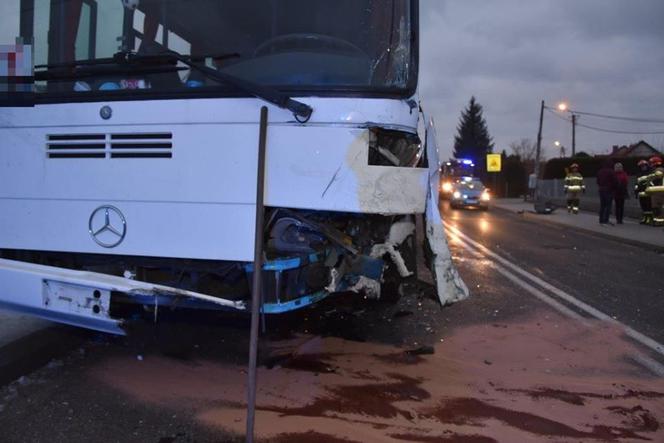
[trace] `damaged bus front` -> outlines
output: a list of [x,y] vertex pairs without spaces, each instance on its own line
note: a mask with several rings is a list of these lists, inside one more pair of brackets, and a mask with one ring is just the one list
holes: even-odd
[[[265,175],[265,248],[263,313],[276,314],[303,308],[336,293],[349,291],[375,298],[397,294],[400,283],[413,276],[417,249],[424,247],[442,304],[463,298],[468,292],[453,269],[437,207],[439,163],[434,131],[423,115],[417,90],[418,60],[418,5],[416,0],[192,0],[185,2],[158,0],[6,0],[0,44],[18,41],[34,59],[34,91],[29,102],[11,93],[0,100],[0,306],[53,320],[114,333],[123,333],[123,322],[145,306],[247,310],[250,302],[254,249],[260,108],[269,106]],[[424,214],[426,242],[415,241],[415,220]]]

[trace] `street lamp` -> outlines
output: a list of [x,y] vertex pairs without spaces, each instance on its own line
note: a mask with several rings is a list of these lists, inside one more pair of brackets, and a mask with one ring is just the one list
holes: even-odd
[[[542,132],[544,111],[546,109],[553,110],[553,108],[547,107],[543,99],[541,103],[538,134],[537,139],[537,144],[535,166],[534,174],[536,179],[534,192],[535,206],[536,211],[539,212],[538,207],[542,208],[540,200],[538,184],[539,180],[541,153]],[[575,131],[577,116],[569,108],[568,103],[562,102],[557,105],[556,109],[561,112],[570,112],[572,115],[573,133],[572,145],[572,156],[574,156],[576,152],[575,147]],[[551,209],[548,206],[543,209],[546,213],[550,213]]]
[[560,112],[568,112],[571,114],[572,130],[572,157],[576,156],[576,125],[578,116],[571,110],[569,108],[568,104],[564,102],[560,102],[557,107]]

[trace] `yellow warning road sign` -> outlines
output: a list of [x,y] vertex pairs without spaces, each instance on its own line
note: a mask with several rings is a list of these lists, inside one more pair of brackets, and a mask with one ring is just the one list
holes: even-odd
[[488,154],[487,157],[487,171],[490,172],[501,172],[502,166],[502,159],[500,154]]

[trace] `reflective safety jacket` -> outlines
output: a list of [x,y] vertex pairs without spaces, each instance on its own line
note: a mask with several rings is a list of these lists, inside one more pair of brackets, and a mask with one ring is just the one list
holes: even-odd
[[648,175],[647,186],[645,191],[647,195],[657,194],[664,193],[664,167],[660,166],[655,169],[652,173]]
[[569,172],[565,178],[564,184],[564,188],[565,192],[571,193],[575,193],[585,191],[585,187],[584,180],[581,174],[577,172]]
[[635,193],[637,197],[641,198],[647,195],[645,192],[648,187],[651,171],[649,169],[644,171],[643,171],[637,176],[636,183],[634,187]]

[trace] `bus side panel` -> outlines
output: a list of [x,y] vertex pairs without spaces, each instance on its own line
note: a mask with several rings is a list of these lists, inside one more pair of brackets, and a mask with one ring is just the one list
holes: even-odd
[[[165,127],[132,125],[128,126],[113,126],[0,129],[0,248],[15,249],[247,261],[253,260],[257,152],[257,125],[182,125]],[[113,217],[124,216],[125,226],[118,220],[112,221],[116,230],[126,229],[126,234],[120,243],[110,248],[99,246],[89,231],[103,228],[104,209],[92,227],[90,222],[96,210],[109,206],[114,207]],[[167,134],[172,138],[156,143],[145,137]],[[168,146],[169,157],[156,158],[152,155],[165,149],[154,146]],[[104,140],[81,140],[76,138],[102,135]]]

